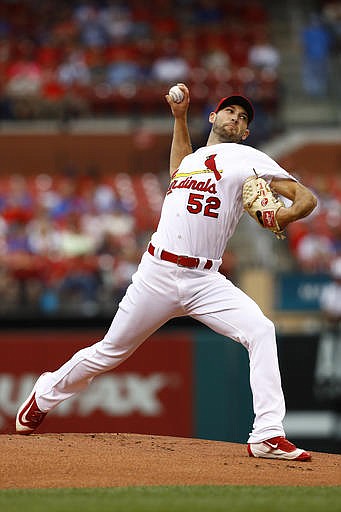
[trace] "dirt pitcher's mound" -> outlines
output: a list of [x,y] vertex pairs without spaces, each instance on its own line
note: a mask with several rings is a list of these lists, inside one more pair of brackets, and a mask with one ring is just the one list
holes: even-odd
[[313,453],[313,461],[303,463],[249,458],[244,445],[223,442],[149,435],[125,434],[38,434],[27,437],[16,435],[0,435],[0,488],[114,487],[123,486],[168,485],[297,485],[304,486],[341,485],[340,463],[341,455]]

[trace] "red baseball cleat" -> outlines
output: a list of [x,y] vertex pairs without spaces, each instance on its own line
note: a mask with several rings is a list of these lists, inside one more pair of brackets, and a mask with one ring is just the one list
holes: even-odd
[[36,383],[27,399],[20,407],[17,414],[16,419],[16,431],[18,434],[29,435],[37,429],[44,419],[47,413],[41,411],[38,407],[36,402],[35,395]]
[[260,443],[248,443],[247,447],[250,458],[251,457],[269,458],[278,459],[300,461],[311,461],[311,454],[297,447],[282,436],[278,436],[262,442]]

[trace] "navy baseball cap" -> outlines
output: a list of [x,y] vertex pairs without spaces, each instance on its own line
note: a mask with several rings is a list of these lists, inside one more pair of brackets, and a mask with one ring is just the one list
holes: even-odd
[[239,95],[233,95],[231,96],[225,97],[220,100],[215,110],[213,111],[216,113],[220,111],[222,109],[228,106],[233,104],[242,106],[245,110],[248,116],[248,124],[253,120],[254,116],[254,109],[249,99],[243,96]]

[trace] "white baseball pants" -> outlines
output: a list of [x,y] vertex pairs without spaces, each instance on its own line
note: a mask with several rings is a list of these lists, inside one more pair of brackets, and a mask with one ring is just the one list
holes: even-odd
[[94,377],[116,367],[130,356],[149,336],[170,319],[179,316],[191,316],[221,334],[241,343],[248,350],[250,363],[250,382],[253,398],[255,420],[248,442],[260,442],[285,433],[282,424],[285,412],[285,406],[278,363],[275,331],[272,322],[264,316],[257,304],[249,297],[217,271],[187,269],[159,259],[145,253],[107,333],[102,340],[75,353],[72,358],[54,372],[43,375],[38,381],[36,387],[36,398],[38,407],[46,413],[65,400],[73,396],[88,386]]

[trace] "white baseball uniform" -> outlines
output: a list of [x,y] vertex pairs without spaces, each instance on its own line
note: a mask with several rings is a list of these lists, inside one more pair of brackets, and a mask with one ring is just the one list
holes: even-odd
[[278,364],[275,331],[272,322],[265,317],[256,303],[218,271],[223,252],[243,213],[242,198],[242,183],[256,170],[257,174],[270,182],[273,177],[294,179],[267,155],[251,147],[234,143],[223,143],[204,147],[184,158],[171,180],[163,206],[159,224],[119,307],[108,331],[101,341],[78,352],[58,370],[43,375],[38,381],[36,388],[36,402],[41,411],[47,412],[64,400],[84,389],[94,377],[117,366],[130,356],[144,340],[171,318],[188,315],[198,320],[220,334],[239,342],[248,350],[250,361],[250,381],[253,397],[255,419],[249,442],[256,443],[284,434],[282,423],[285,412],[285,407]]

